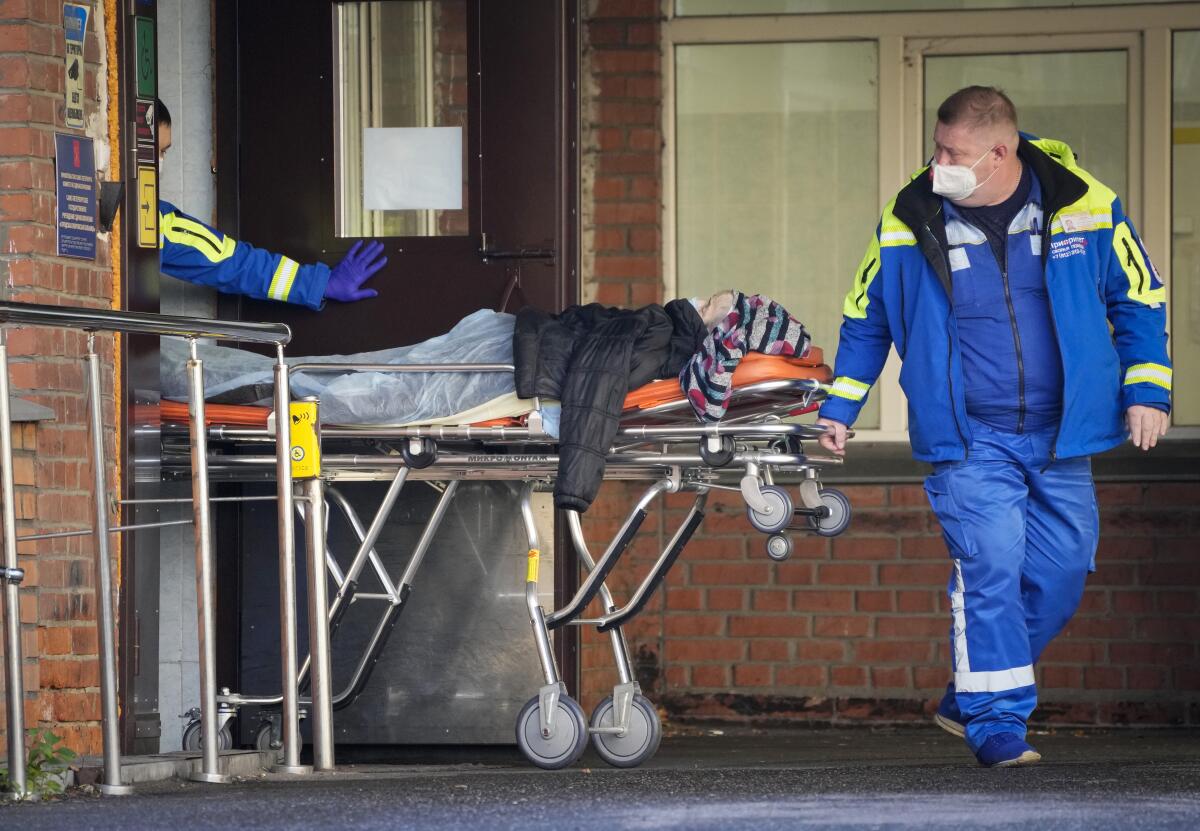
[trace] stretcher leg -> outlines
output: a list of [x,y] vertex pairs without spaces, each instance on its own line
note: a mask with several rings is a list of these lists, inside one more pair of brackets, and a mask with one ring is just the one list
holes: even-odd
[[538,692],[519,712],[516,724],[516,739],[521,750],[534,764],[547,769],[557,769],[571,765],[582,755],[588,740],[587,722],[581,707],[568,695],[553,657],[546,617],[538,599],[537,589],[540,563],[540,545],[531,504],[533,484],[526,484],[521,493],[521,513],[528,541],[526,588],[526,603],[545,683]]

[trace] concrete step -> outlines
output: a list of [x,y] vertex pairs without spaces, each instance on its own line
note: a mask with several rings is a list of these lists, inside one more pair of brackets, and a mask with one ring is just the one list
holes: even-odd
[[[122,757],[121,764],[122,785],[161,781],[172,779],[186,779],[194,772],[200,772],[202,768],[202,753],[198,751],[178,751],[161,754]],[[263,752],[252,750],[230,750],[219,753],[220,773],[238,777],[255,776],[267,770],[275,761],[273,752]],[[99,783],[103,775],[103,757],[81,757],[76,761],[75,784],[84,785],[94,785]]]

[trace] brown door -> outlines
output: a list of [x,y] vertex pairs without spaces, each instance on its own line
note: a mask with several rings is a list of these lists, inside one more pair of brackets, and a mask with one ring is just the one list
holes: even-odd
[[[353,41],[337,30],[351,28],[337,16],[372,5],[386,8],[381,32],[397,34],[374,55],[383,96],[401,97],[411,44],[387,18],[418,4],[395,0],[372,4],[259,0],[240,4],[221,21],[218,115],[220,226],[244,240],[306,262],[336,263],[357,239],[374,237],[385,243],[389,264],[372,282],[380,297],[348,305],[330,301],[320,313],[265,301],[223,298],[222,316],[287,322],[295,333],[290,354],[346,353],[413,343],[440,333],[477,308],[498,308],[510,287],[509,311],[524,302],[554,311],[576,301],[576,148],[575,65],[577,19],[574,0],[440,0],[432,5],[448,10],[435,24],[428,64],[455,77],[434,93],[463,103],[462,112],[435,118],[435,125],[461,125],[465,174],[463,210],[443,214],[432,221],[439,236],[388,235],[388,219],[369,229],[339,227],[340,144],[354,135],[336,136],[338,105],[354,110],[337,84],[371,58],[360,51],[341,56],[335,37]],[[495,256],[480,255],[485,245]]]
[[[288,355],[342,354],[408,344],[445,332],[462,317],[480,308],[515,310],[526,303],[553,311],[578,302],[577,138],[578,0],[436,0],[432,3],[385,0],[374,4],[258,0],[217,4],[217,138],[219,227],[240,239],[305,262],[336,264],[358,238],[383,241],[390,264],[370,282],[380,297],[348,305],[330,301],[322,311],[222,295],[221,317],[289,323],[295,336]],[[368,215],[354,186],[365,184],[353,157],[364,127],[461,126],[463,182],[460,210]],[[217,530],[225,544],[218,571],[242,573],[237,583],[254,581],[257,567],[241,559],[238,536],[256,531],[252,520],[244,516]],[[256,646],[244,632],[240,657],[229,647],[219,657],[222,679],[252,682]],[[577,634],[572,628],[554,641],[561,670],[572,689],[577,673]],[[254,610],[240,609],[232,595],[219,611],[223,631],[236,630]],[[555,557],[556,595],[570,595],[576,584],[575,566]],[[405,84],[406,75],[425,74],[423,83]],[[390,741],[383,734],[358,741]],[[353,729],[352,712],[340,724]]]

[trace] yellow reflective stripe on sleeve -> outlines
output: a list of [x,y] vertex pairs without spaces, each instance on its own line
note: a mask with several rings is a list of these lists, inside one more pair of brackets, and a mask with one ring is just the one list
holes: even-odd
[[843,313],[846,317],[862,319],[866,317],[866,310],[869,302],[867,294],[870,284],[880,269],[880,244],[878,239],[873,237],[863,258],[859,265],[853,287],[846,296],[843,307]]
[[284,302],[287,301],[299,267],[298,263],[285,256],[281,256],[280,261],[274,273],[269,287],[268,294],[272,299]]
[[846,376],[839,376],[834,381],[830,390],[830,394],[853,401],[860,401],[865,397],[869,389],[868,385]]
[[1124,385],[1139,383],[1151,383],[1168,390],[1172,389],[1172,378],[1173,372],[1170,367],[1153,363],[1143,363],[1130,366],[1126,371]]
[[911,229],[893,213],[895,201],[893,198],[884,208],[881,219],[879,238],[880,246],[885,247],[899,245],[916,245],[916,239]]
[[203,224],[175,214],[168,214],[161,224],[163,236],[171,242],[189,247],[203,254],[210,262],[219,263],[233,256],[237,241],[227,236],[219,238]]
[[880,233],[879,242],[882,247],[887,247],[905,245],[916,245],[916,240],[915,236],[911,231],[906,230]]
[[1113,242],[1114,255],[1121,266],[1130,284],[1127,294],[1130,299],[1148,305],[1155,305],[1165,302],[1165,291],[1163,287],[1154,288],[1155,276],[1152,267],[1143,255],[1141,248],[1126,222],[1122,222],[1114,229]]

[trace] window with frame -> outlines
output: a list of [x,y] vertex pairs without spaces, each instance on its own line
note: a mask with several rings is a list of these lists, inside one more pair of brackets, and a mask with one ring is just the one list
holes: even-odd
[[[1175,389],[1172,438],[1200,438],[1200,394],[1183,381],[1200,369],[1200,257],[1192,240],[1200,237],[1200,204],[1191,149],[1200,143],[1200,3],[1141,3],[1138,9],[1096,7],[1081,15],[1067,3],[983,3],[1003,9],[930,13],[951,3],[910,3],[922,11],[825,15],[817,2],[760,0],[733,4],[719,0],[677,0],[674,17],[664,26],[669,68],[666,164],[667,292],[683,297],[730,285],[772,295],[805,321],[833,363],[841,305],[882,207],[929,157],[930,115],[944,95],[966,83],[992,83],[1012,93],[1025,129],[1075,145],[1083,166],[1117,191],[1166,281]],[[893,352],[856,426],[863,438],[906,440],[907,402],[898,382],[898,360]],[[782,17],[754,17],[767,10]]]

